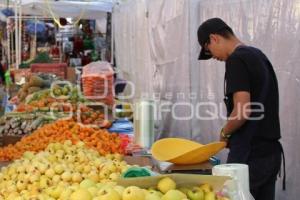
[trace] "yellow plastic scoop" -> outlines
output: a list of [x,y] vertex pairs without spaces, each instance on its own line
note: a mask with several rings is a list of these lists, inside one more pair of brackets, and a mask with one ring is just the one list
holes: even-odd
[[209,158],[216,154],[224,148],[225,148],[226,144],[225,142],[218,142],[212,143],[205,145],[188,140],[179,138],[168,138],[157,141],[153,145],[151,151],[154,158],[158,160],[163,161],[170,162],[176,164],[195,164],[203,162],[209,160]]

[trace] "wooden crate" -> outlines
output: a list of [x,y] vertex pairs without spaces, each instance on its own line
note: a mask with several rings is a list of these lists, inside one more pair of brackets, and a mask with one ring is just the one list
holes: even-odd
[[23,136],[24,135],[18,136],[9,136],[5,135],[4,137],[3,135],[3,146],[6,146],[10,144],[14,144],[21,140],[21,139]]

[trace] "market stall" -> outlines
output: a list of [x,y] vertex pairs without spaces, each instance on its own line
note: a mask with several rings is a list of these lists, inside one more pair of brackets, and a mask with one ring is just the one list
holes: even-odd
[[[27,0],[21,2],[17,16],[6,16],[8,26],[12,28],[4,38],[8,44],[2,52],[8,59],[8,66],[15,69],[5,76],[9,82],[8,99],[4,114],[0,120],[0,199],[11,199],[34,198],[40,199],[101,200],[186,200],[253,200],[249,190],[248,165],[220,165],[224,160],[226,144],[218,141],[217,129],[223,121],[219,118],[208,123],[197,116],[214,111],[207,104],[200,108],[198,103],[207,100],[219,102],[221,95],[215,85],[222,78],[215,79],[220,69],[212,68],[211,63],[205,64],[201,63],[201,69],[191,67],[197,64],[194,58],[199,49],[194,34],[194,25],[210,16],[208,1],[194,1],[169,0],[163,1],[114,1],[104,0],[95,2],[67,1],[41,1]],[[105,40],[96,31],[97,23],[94,19],[105,19]],[[219,4],[215,3],[217,14],[226,16]],[[247,32],[240,23],[229,17],[229,21]],[[103,48],[109,51],[110,56],[100,54]],[[119,78],[127,80],[118,85]],[[254,43],[260,41],[252,38]],[[269,53],[274,55],[271,47]],[[120,92],[116,91],[121,84]],[[247,40],[252,41],[250,35]],[[43,41],[45,34],[47,39]]]
[[[5,114],[1,119],[1,138],[0,159],[2,168],[0,177],[2,181],[0,197],[7,199],[12,199],[20,197],[41,197],[59,199],[91,199],[95,197],[110,199],[140,199],[153,198],[172,199],[174,195],[193,199],[193,195],[208,199],[226,199],[227,193],[223,191],[225,182],[231,177],[211,176],[213,166],[218,164],[218,158],[210,158],[225,147],[223,143],[208,145],[203,145],[189,141],[160,141],[151,147],[152,157],[148,148],[141,134],[133,134],[133,126],[127,118],[129,111],[127,107],[126,113],[116,115],[115,104],[123,104],[120,100],[114,99],[113,78],[112,68],[108,62],[96,62],[83,67],[82,80],[82,85],[77,86],[66,80],[62,76],[32,72],[28,74],[12,103],[16,105],[14,110]],[[180,157],[188,158],[187,152],[196,155],[202,152],[201,160],[192,159],[189,161],[181,160]],[[162,146],[169,146],[170,153],[161,150]],[[184,174],[207,174],[205,175],[175,175],[174,172]],[[174,152],[172,146],[184,145]],[[209,154],[202,148],[211,149]],[[144,111],[140,110],[139,112],[143,117]],[[106,96],[100,96],[106,90]],[[134,122],[143,124],[141,120]],[[184,146],[191,146],[190,150]],[[165,157],[165,153],[172,157]],[[106,111],[112,112],[110,116]]]

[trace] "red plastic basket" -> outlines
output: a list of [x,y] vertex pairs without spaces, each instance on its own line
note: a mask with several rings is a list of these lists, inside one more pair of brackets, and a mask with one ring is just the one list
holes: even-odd
[[114,73],[110,64],[106,62],[93,62],[95,63],[91,63],[83,68],[82,81],[82,83],[83,93],[86,98],[100,102],[110,105],[114,104],[114,79],[113,75]]
[[65,63],[36,63],[31,65],[31,72],[34,73],[51,73],[56,75],[64,79],[68,78],[67,77],[67,64]]

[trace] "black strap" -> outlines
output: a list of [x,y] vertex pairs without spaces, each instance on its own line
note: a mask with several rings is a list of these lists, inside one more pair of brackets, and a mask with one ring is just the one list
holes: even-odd
[[[283,174],[284,172],[283,177],[283,189],[285,192],[286,188],[286,169],[285,156],[283,148],[281,144],[280,143],[280,148],[283,164]],[[279,175],[280,178],[281,176],[281,172],[282,168],[280,168]]]

